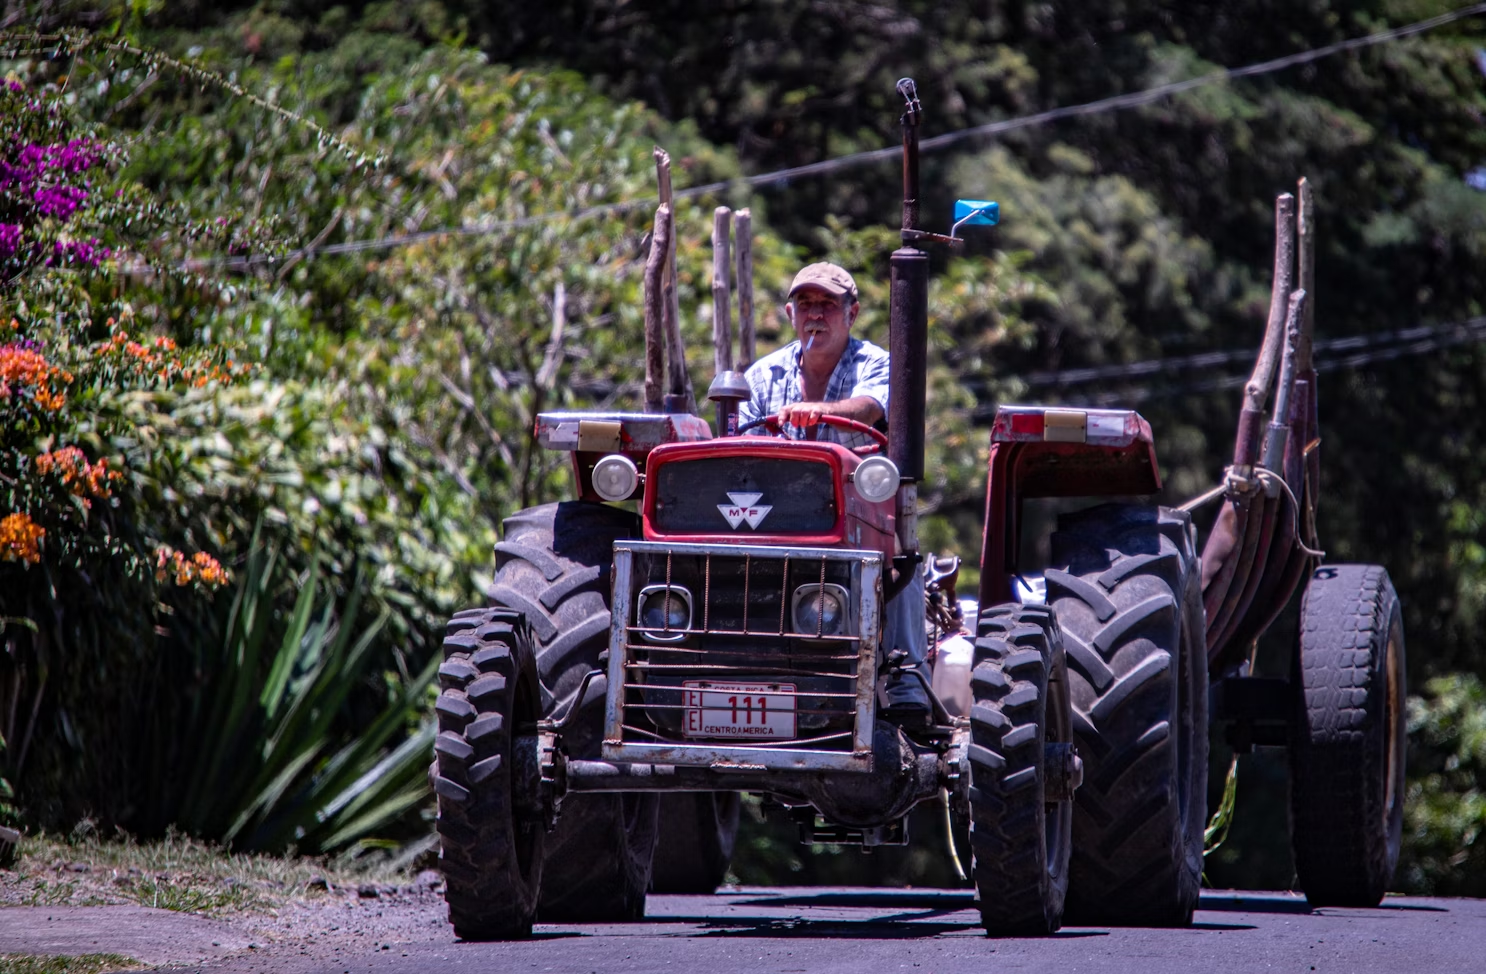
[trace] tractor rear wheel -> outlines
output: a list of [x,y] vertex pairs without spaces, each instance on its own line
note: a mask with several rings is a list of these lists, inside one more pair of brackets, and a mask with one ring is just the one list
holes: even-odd
[[1068,790],[1073,786],[1076,761],[1071,748],[1071,718],[1066,667],[1057,622],[1045,607],[1009,606],[989,610],[980,621],[972,674],[971,740],[969,750],[969,808],[972,867],[983,927],[994,936],[1044,935],[1061,927],[1067,889],[1072,813]]
[[545,827],[536,734],[540,709],[535,664],[517,614],[501,609],[479,609],[458,613],[448,625],[439,677],[442,689],[436,705],[439,728],[430,776],[437,800],[440,868],[445,878],[449,918],[459,936],[467,940],[519,939],[530,935],[542,877]]
[[1205,823],[1208,746],[1205,623],[1198,558],[1189,515],[1163,507],[1112,504],[1061,517],[1051,542],[1053,563],[1067,568],[1046,572],[1048,600],[1056,612],[1066,645],[1074,714],[1074,739],[1084,762],[1084,781],[1075,798],[1069,918],[1084,924],[1184,925],[1190,922],[1200,891]]
[[[601,670],[598,657],[607,649],[611,616],[609,604],[613,541],[640,533],[636,516],[619,508],[574,500],[523,510],[504,521],[504,540],[496,546],[497,570],[490,593],[494,601],[522,612],[532,633],[545,718],[562,718],[577,708],[575,720],[562,731],[562,747],[571,758],[596,759],[600,756],[607,678],[601,674],[590,680],[581,701],[577,695],[590,671]],[[563,801],[555,829],[547,837],[543,884],[538,915],[542,921],[620,922],[642,918],[656,840],[657,794],[578,794]]]
[[1400,604],[1386,570],[1375,565],[1324,565],[1311,576],[1302,605],[1296,672],[1293,676],[1296,710],[1290,754],[1291,782],[1291,837],[1299,883],[1311,905],[1374,907],[1381,902],[1398,860],[1402,829],[1406,732],[1404,642]]
[[658,893],[693,894],[711,894],[724,882],[730,864],[740,822],[741,796],[735,792],[665,794],[660,800],[659,831],[666,841],[657,844],[653,865],[652,890]]

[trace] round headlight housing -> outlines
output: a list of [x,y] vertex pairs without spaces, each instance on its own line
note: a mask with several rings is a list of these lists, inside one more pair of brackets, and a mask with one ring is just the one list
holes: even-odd
[[901,479],[899,470],[890,459],[880,456],[871,456],[860,463],[853,474],[853,482],[857,491],[865,500],[875,503],[884,501],[890,498],[896,493]]
[[612,454],[604,457],[595,464],[592,473],[592,483],[595,491],[605,501],[622,501],[632,496],[639,482],[639,475],[635,463],[625,456],[618,454]]
[[793,596],[793,620],[796,633],[805,636],[831,636],[843,634],[847,629],[849,600],[846,591],[840,585],[812,583],[797,588]]
[[654,642],[678,642],[686,638],[686,631],[690,626],[692,611],[692,598],[688,589],[677,585],[651,585],[643,588],[638,596],[637,619],[639,626],[646,631],[642,633],[645,639]]

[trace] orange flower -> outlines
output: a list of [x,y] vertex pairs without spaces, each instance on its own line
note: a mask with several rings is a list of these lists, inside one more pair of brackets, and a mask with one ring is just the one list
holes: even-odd
[[198,552],[189,557],[167,545],[161,545],[156,550],[156,562],[155,579],[161,583],[172,578],[175,585],[181,587],[195,583],[207,588],[215,589],[231,581],[231,573],[212,556],[204,552]]
[[23,513],[13,513],[0,520],[0,561],[17,560],[31,564],[40,563],[40,546],[46,533],[44,529],[34,523],[28,515]]
[[43,476],[56,473],[73,494],[83,499],[84,507],[90,506],[88,498],[105,498],[111,496],[110,483],[124,478],[121,472],[109,469],[107,458],[101,459],[95,464],[89,462],[81,450],[74,445],[37,456],[34,462],[37,472]]
[[40,352],[13,344],[0,347],[0,398],[10,398],[15,386],[33,388],[35,401],[44,409],[51,411],[60,410],[66,401],[65,393],[52,389],[52,383],[57,382],[64,385],[73,381],[73,376],[64,370],[51,366]]

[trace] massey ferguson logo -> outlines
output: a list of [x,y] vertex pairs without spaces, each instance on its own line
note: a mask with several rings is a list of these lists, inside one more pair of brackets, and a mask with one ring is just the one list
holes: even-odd
[[717,507],[733,530],[737,530],[742,523],[746,522],[751,529],[756,529],[771,510],[772,505],[760,505],[756,503],[763,497],[761,493],[740,493],[728,492],[731,504],[719,504]]

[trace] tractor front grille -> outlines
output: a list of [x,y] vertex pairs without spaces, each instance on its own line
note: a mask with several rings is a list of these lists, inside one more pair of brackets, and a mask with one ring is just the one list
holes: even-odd
[[[864,770],[870,768],[872,719],[881,601],[881,554],[855,550],[620,541],[615,548],[605,760],[716,767]],[[796,620],[797,603],[819,606],[823,592],[843,611],[840,632],[831,632],[820,610],[812,626]],[[659,618],[642,618],[641,601]]]

